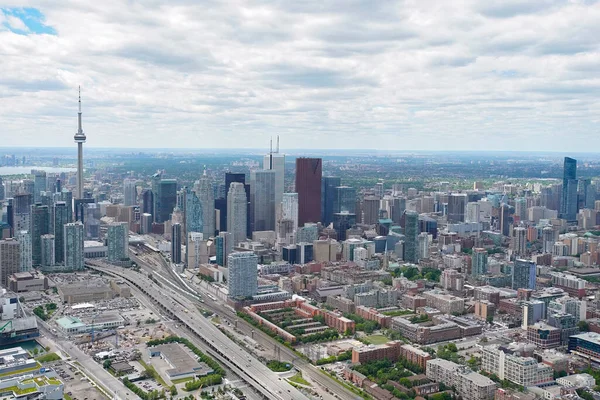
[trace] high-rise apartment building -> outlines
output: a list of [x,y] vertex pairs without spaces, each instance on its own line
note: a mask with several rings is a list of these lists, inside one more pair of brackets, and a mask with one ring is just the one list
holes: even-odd
[[275,170],[255,170],[250,172],[250,181],[251,225],[253,232],[258,231],[275,230]]
[[34,203],[41,202],[41,192],[46,192],[47,179],[47,175],[45,171],[33,171],[34,177],[34,184],[33,195]]
[[227,195],[227,231],[233,235],[234,246],[247,239],[247,199],[244,184],[237,182],[232,182]]
[[[207,240],[215,235],[216,224],[215,223],[215,198],[212,183],[205,170],[200,180],[196,182],[194,189],[201,205],[202,219],[202,231],[196,231],[204,234],[204,240]],[[187,227],[188,232],[191,230]]]
[[321,186],[321,222],[326,226],[333,222],[333,214],[336,212],[340,212],[335,210],[336,191],[337,187],[341,186],[341,177],[326,176],[328,177],[322,177]]
[[31,236],[29,232],[25,230],[22,230],[15,233],[15,239],[19,242],[20,248],[20,267],[19,272],[26,272],[32,270],[32,247]]
[[319,222],[320,219],[321,203],[322,158],[296,158],[296,167],[295,190],[298,194],[299,208],[299,225],[303,225],[308,222]]
[[42,205],[38,203],[32,206],[31,211],[31,228],[30,230],[32,238],[32,249],[33,265],[41,265],[41,236],[49,233],[49,217],[48,206]]
[[55,239],[54,235],[50,234],[46,234],[41,236],[41,267],[51,267],[55,265]]
[[8,239],[4,240],[0,240],[0,283],[4,288],[8,288],[8,277],[15,273],[20,271],[20,263],[21,259],[20,254],[20,246],[19,242],[13,239]]
[[563,182],[562,189],[561,210],[560,214],[561,218],[566,219],[569,221],[575,221],[577,212],[577,170],[577,160],[565,156],[564,161]]
[[84,269],[84,225],[79,221],[64,225],[64,244],[65,268],[66,270],[77,271]]
[[107,258],[109,262],[118,262],[123,261],[129,258],[128,254],[129,236],[129,227],[127,222],[116,222],[108,225],[107,234]]
[[180,223],[176,223],[172,225],[171,237],[172,235],[171,242],[171,259],[174,264],[180,264],[182,261],[181,245],[182,233],[182,227]]
[[234,299],[241,298],[248,298],[257,294],[258,288],[258,283],[257,279],[258,275],[258,257],[252,252],[234,252],[228,255],[228,280],[229,297]]
[[132,178],[126,178],[123,183],[124,206],[132,206],[137,205],[137,181]]
[[419,215],[414,211],[405,211],[405,228],[404,255],[403,259],[407,262],[414,263],[418,263],[418,246],[419,224]]
[[64,225],[70,222],[69,214],[69,210],[66,203],[63,201],[59,201],[54,204],[54,232],[53,232],[55,239],[55,263],[60,264],[64,262]]
[[233,250],[233,234],[225,231],[221,231],[215,239],[215,243],[216,263],[221,266],[227,266],[228,256]]
[[515,254],[521,256],[525,255],[527,252],[527,229],[524,227],[515,227],[513,230],[512,244],[512,248]]
[[535,289],[536,285],[536,264],[531,261],[526,260],[522,259],[517,259],[514,263],[512,271],[512,287],[514,290],[521,289]]
[[486,249],[482,248],[473,248],[472,253],[471,275],[476,278],[487,273],[488,254]]
[[[184,211],[185,219],[185,224],[186,230],[188,235],[193,232],[200,233],[204,233],[204,217],[203,208],[199,198],[196,190],[191,191],[188,189],[186,189],[185,212]],[[213,206],[214,208],[214,201]]]

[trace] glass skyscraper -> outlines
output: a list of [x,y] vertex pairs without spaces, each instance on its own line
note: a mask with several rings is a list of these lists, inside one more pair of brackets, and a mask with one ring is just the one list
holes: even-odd
[[335,207],[336,197],[336,188],[341,186],[341,178],[339,177],[328,176],[322,178],[321,185],[321,220],[325,226],[330,225],[333,221],[333,214],[341,211],[336,211]]
[[64,227],[64,244],[65,270],[76,271],[84,269],[84,225],[79,221],[67,224]]
[[412,263],[418,263],[418,246],[419,224],[418,213],[414,211],[406,211],[405,216],[405,237],[406,235],[404,246],[404,261]]
[[577,164],[577,160],[565,156],[564,163],[561,209],[561,218],[571,221],[576,220],[578,199],[577,194],[577,186],[578,186],[576,178]]
[[529,289],[535,289],[536,285],[536,264],[531,261],[520,259],[515,260],[512,272],[512,289],[516,290],[520,288]]

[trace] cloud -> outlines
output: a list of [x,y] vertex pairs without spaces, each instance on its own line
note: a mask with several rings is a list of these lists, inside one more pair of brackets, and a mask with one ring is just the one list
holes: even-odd
[[227,2],[180,0],[169,2],[154,0],[142,3],[119,1],[91,2],[39,0],[36,8],[17,7],[0,9],[0,138],[11,137],[10,145],[72,146],[72,133],[76,128],[77,86],[82,85],[84,125],[88,138],[86,146],[171,147],[266,147],[270,136],[280,134],[282,148],[326,147],[400,149],[577,150],[583,138],[590,147],[600,145],[597,133],[600,108],[600,2],[583,0],[498,1],[468,0],[442,2],[435,0],[404,0],[377,2],[362,0],[333,1],[233,0]]

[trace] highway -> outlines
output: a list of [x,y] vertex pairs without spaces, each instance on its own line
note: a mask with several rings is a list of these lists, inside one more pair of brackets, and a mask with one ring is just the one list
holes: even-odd
[[300,400],[307,399],[307,397],[246,352],[226,336],[208,320],[196,312],[196,307],[199,303],[164,285],[160,286],[144,274],[131,270],[99,263],[90,263],[89,268],[97,270],[120,278],[128,282],[154,301],[169,317],[180,322],[190,332],[203,341],[209,354],[232,370],[241,378],[253,387],[268,399],[291,400]]
[[[236,313],[229,307],[223,304],[219,301],[213,301],[207,296],[201,296],[204,301],[201,307],[225,317],[232,322],[237,320],[236,327],[247,336],[252,337],[265,347],[277,347],[282,360],[290,361],[306,377],[310,377],[314,382],[328,390],[334,396],[323,395],[327,398],[350,399],[358,398],[357,395],[324,374],[315,366],[306,360],[298,356],[293,350],[278,342],[262,331],[256,328],[242,319],[238,319]],[[157,256],[159,261],[153,260],[152,264],[162,269],[158,271],[150,266],[147,260],[137,257],[132,257],[138,264],[141,267],[152,273],[154,277],[166,286],[176,290],[182,295],[190,299],[197,299],[197,294],[201,294],[184,281],[180,275],[174,272],[161,256]]]

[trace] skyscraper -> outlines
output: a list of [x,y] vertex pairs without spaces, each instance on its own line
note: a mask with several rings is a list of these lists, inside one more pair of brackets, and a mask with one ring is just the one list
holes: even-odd
[[298,193],[284,193],[282,199],[282,206],[281,219],[293,220],[294,225],[294,229],[298,227]]
[[32,240],[32,259],[34,265],[41,265],[41,236],[49,233],[49,218],[48,207],[39,203],[32,206],[31,221],[31,229],[30,229]]
[[330,225],[333,221],[333,214],[341,211],[336,211],[335,205],[336,199],[336,188],[341,186],[341,178],[339,177],[328,176],[322,178],[321,189],[321,222],[326,226]]
[[83,131],[82,126],[81,96],[81,92],[79,87],[79,100],[78,123],[78,130],[74,137],[75,142],[77,143],[78,149],[78,157],[77,180],[77,199],[81,199],[84,197],[83,194],[83,145],[86,141],[86,137]]
[[232,182],[227,197],[227,231],[233,235],[234,246],[247,239],[247,199],[244,184],[237,182]]
[[295,190],[298,194],[299,206],[299,225],[303,225],[307,222],[319,222],[321,207],[321,189],[322,167],[322,159],[318,158],[296,158],[296,165]]
[[54,203],[54,229],[53,233],[55,238],[55,261],[58,265],[64,262],[64,225],[70,222],[67,204],[63,201]]
[[510,206],[508,204],[502,203],[500,207],[500,224],[499,228],[504,236],[510,236],[510,227],[513,222],[513,218],[512,216],[514,209]]
[[8,288],[8,276],[20,271],[20,247],[19,242],[13,239],[8,239],[4,240],[0,240],[0,283],[4,288]]
[[355,215],[356,209],[356,191],[353,187],[345,186],[339,186],[335,188],[333,211],[334,209],[334,213],[342,213],[347,212]]
[[251,297],[257,294],[258,288],[258,281],[257,283],[258,271],[257,267],[258,257],[252,252],[234,252],[228,255],[228,269],[229,267],[227,282],[228,280],[229,298],[242,299]]
[[405,212],[405,237],[406,235],[404,246],[404,261],[412,263],[418,263],[418,246],[419,224],[418,213],[409,210]]
[[530,261],[522,259],[517,259],[514,263],[512,273],[512,289],[515,290],[523,288],[524,289],[535,289],[536,285],[536,264]]
[[571,221],[576,220],[577,208],[577,177],[576,179],[577,171],[577,160],[565,156],[564,160],[563,183],[562,189],[561,210],[560,214],[561,218]]
[[201,231],[204,236],[204,241],[215,235],[215,207],[213,187],[210,178],[208,177],[205,169],[202,176],[195,186],[196,195],[198,196],[201,205],[203,226]]
[[128,254],[129,236],[129,227],[127,222],[115,222],[108,225],[107,234],[107,258],[109,262],[118,262],[123,261],[129,258]]
[[395,224],[399,225],[405,210],[406,210],[406,198],[404,197],[394,197],[392,201],[392,213],[391,218],[394,224]]
[[66,270],[75,271],[84,270],[84,225],[79,221],[64,225],[64,245],[65,267]]
[[527,229],[524,227],[516,227],[513,229],[512,246],[513,250],[515,254],[522,256],[526,255],[527,249]]
[[449,223],[456,222],[465,222],[465,211],[467,200],[467,194],[453,193],[448,197],[448,219],[447,217]]
[[252,231],[258,231],[275,230],[275,170],[255,170],[250,172],[250,185],[251,221]]
[[154,216],[154,198],[153,193],[151,189],[145,189],[142,193],[142,213],[150,214],[150,215]]
[[172,225],[171,240],[171,259],[174,264],[179,264],[182,262],[181,249],[181,245],[182,229],[181,224],[177,223]]
[[19,272],[26,272],[32,270],[32,249],[31,236],[29,232],[25,230],[15,232],[15,239],[19,242],[20,248],[20,267]]
[[364,224],[373,225],[377,223],[379,219],[380,199],[376,196],[365,196],[362,203],[362,223]]
[[418,235],[418,255],[419,259],[429,258],[429,236],[427,232],[423,232]]
[[161,179],[159,174],[155,174],[153,177],[153,186],[152,190],[153,194],[154,212],[154,219],[156,223],[163,223],[169,220],[171,214],[177,203],[177,183],[176,179]]
[[41,236],[41,267],[50,267],[55,265],[55,239],[54,235],[50,234],[46,234]]
[[285,155],[279,152],[279,138],[278,136],[276,151],[268,154],[264,156],[263,165],[263,170],[273,170],[275,173],[275,181],[274,185],[275,201],[275,205],[278,206],[281,204],[284,191],[285,187],[284,185],[285,169]]
[[41,197],[41,192],[45,192],[46,190],[47,179],[47,175],[45,171],[41,170],[33,171],[34,177],[34,190],[33,194],[34,200],[34,204],[41,201],[40,195]]
[[230,232],[222,231],[215,239],[216,263],[221,266],[227,266],[227,262],[229,254],[233,251],[233,236]]
[[132,178],[126,178],[123,183],[124,206],[132,206],[137,205],[137,181]]
[[471,275],[476,278],[487,273],[487,269],[488,255],[487,250],[483,248],[472,248],[472,254]]

